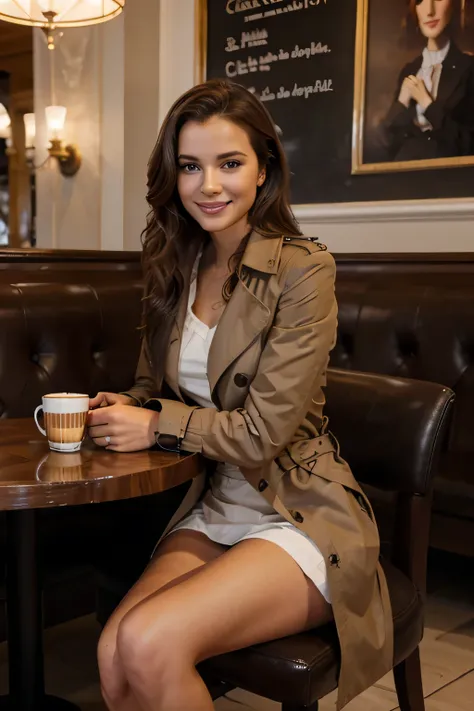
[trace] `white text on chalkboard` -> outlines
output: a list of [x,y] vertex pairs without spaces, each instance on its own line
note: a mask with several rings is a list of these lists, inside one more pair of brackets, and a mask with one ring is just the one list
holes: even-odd
[[257,46],[268,45],[268,33],[266,29],[260,30],[257,29],[252,31],[243,32],[242,31],[240,45],[234,37],[228,37],[225,51],[230,52]]
[[248,90],[260,97],[260,101],[264,102],[294,98],[303,98],[308,99],[312,94],[332,92],[334,91],[332,79],[326,79],[322,80],[318,79],[312,85],[300,86],[295,82],[292,89],[288,89],[281,85],[277,92],[271,90],[268,85],[260,94],[256,91],[255,87],[250,87]]
[[303,48],[296,44],[293,50],[287,51],[281,48],[277,54],[270,51],[266,54],[256,58],[249,57],[245,60],[230,61],[226,63],[225,71],[228,78],[249,74],[249,73],[270,71],[272,62],[291,60],[304,58],[309,59],[315,55],[329,53],[331,50],[320,42],[316,43],[312,42],[310,47]]
[[327,0],[294,0],[288,4],[288,0],[228,0],[226,7],[227,14],[235,14],[241,12],[245,12],[271,5],[278,5],[286,1],[288,10],[295,10],[304,9],[313,6],[317,6],[321,4],[327,4]]

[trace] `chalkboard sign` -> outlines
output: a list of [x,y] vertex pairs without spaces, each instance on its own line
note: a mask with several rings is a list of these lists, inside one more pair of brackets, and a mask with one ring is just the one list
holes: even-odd
[[[205,11],[202,16],[205,24],[204,78],[228,78],[245,86],[257,94],[267,107],[280,131],[292,173],[292,203],[297,204],[470,196],[473,192],[474,171],[471,167],[436,171],[430,170],[393,174],[352,174],[352,157],[355,53],[357,15],[357,0],[201,0]],[[390,3],[394,0],[377,0],[377,4]]]

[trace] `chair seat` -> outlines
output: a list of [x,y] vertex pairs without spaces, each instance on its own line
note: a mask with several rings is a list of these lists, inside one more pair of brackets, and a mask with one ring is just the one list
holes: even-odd
[[[219,680],[276,701],[294,706],[309,706],[329,693],[337,687],[340,661],[340,653],[335,624],[331,623],[314,630],[218,656],[201,664],[199,670],[206,681]],[[394,664],[404,660],[419,645],[423,632],[423,609],[420,595],[414,586],[401,572],[383,558],[382,565],[386,575],[393,610],[395,647]]]

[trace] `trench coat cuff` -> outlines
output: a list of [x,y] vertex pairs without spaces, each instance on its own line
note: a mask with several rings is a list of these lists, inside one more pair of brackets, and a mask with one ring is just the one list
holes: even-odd
[[138,407],[142,407],[142,403],[141,399],[137,396],[128,391],[124,391],[119,393],[118,394],[126,396],[132,399]]
[[202,451],[202,442],[201,437],[189,431],[189,423],[194,411],[198,409],[198,406],[189,406],[184,403],[177,401],[157,398],[147,401],[143,406],[160,411],[160,415],[158,425],[158,431],[156,434],[156,444],[162,449],[176,451],[178,452],[182,450],[193,453]]

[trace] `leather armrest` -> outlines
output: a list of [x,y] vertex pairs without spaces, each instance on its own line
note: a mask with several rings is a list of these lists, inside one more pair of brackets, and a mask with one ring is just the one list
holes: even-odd
[[328,369],[327,412],[330,419],[329,426],[341,445],[341,454],[349,463],[357,480],[385,490],[425,495],[430,491],[435,474],[439,455],[445,443],[454,394],[449,388],[431,382],[342,370]]

